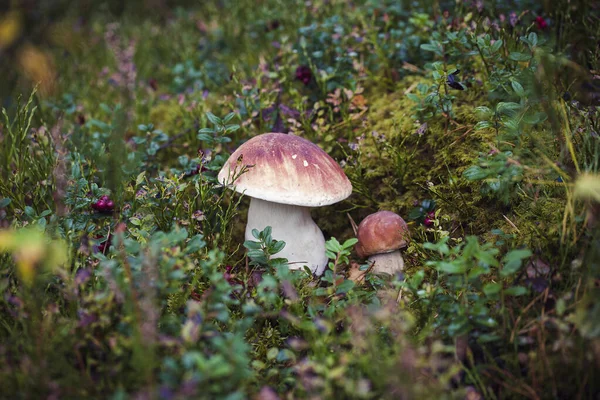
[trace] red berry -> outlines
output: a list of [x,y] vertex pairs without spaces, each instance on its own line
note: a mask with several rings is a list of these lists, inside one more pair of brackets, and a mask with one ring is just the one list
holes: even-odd
[[434,222],[435,216],[435,212],[433,211],[429,211],[431,212],[428,212],[426,217],[424,220],[424,225],[428,227],[432,226]]
[[104,208],[105,211],[112,211],[114,208],[114,202],[112,200],[108,200]]
[[93,207],[94,206],[95,206],[94,209],[101,211],[106,207],[106,201],[102,199],[101,199],[94,203]]
[[547,24],[546,20],[541,16],[539,16],[535,18],[535,22],[538,28],[538,29],[542,30],[546,29],[548,25]]

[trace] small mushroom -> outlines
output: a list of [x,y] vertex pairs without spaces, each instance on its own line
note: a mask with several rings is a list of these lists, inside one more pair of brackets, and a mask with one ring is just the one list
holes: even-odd
[[[251,197],[245,234],[246,240],[253,240],[252,229],[262,230],[267,226],[272,226],[272,237],[286,242],[285,248],[276,256],[287,258],[291,269],[300,269],[306,264],[314,274],[321,275],[327,264],[324,235],[312,219],[309,207],[324,206],[338,202],[348,197],[352,191],[352,186],[342,169],[329,155],[316,145],[305,139],[294,135],[278,133],[265,133],[249,140],[238,148],[231,156],[218,174],[218,180],[225,185],[233,186],[234,190]],[[239,174],[240,165],[252,166],[246,172]]]
[[368,260],[373,264],[372,271],[376,273],[382,273],[393,275],[403,270],[404,264],[400,249],[407,246],[409,234],[406,222],[398,215],[390,211],[380,211],[366,217],[359,225],[357,234],[358,242],[355,248],[358,256],[363,258],[368,256]]

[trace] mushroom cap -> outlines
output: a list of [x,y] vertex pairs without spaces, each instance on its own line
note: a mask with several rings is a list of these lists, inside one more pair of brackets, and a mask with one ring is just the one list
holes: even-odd
[[[252,138],[243,144],[232,154],[218,174],[218,181],[226,185],[232,185],[236,191],[255,198],[278,203],[310,207],[329,205],[347,198],[352,193],[352,186],[341,167],[321,148],[305,139],[291,134],[275,133],[265,133]],[[253,166],[240,175],[241,168],[246,165]],[[235,175],[239,176],[232,182]]]
[[359,257],[364,257],[376,254],[387,253],[392,252],[407,246],[409,235],[408,227],[405,221],[398,215],[390,211],[380,211],[368,216],[359,224],[357,234],[358,242],[356,246],[356,250]]

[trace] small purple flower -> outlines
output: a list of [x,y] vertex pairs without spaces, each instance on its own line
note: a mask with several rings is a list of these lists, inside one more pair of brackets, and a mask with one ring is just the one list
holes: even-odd
[[91,276],[91,272],[87,269],[83,268],[78,270],[75,276],[75,283],[78,285],[82,285],[86,283],[90,278]]
[[197,210],[193,212],[192,218],[199,222],[203,221],[205,219],[205,215],[203,211],[199,210]]
[[173,399],[175,394],[173,390],[172,389],[164,385],[159,388],[159,395],[160,399],[167,400]]
[[79,322],[78,326],[83,328],[97,321],[97,316],[86,311],[79,309],[78,312]]
[[511,26],[515,27],[518,21],[518,18],[516,12],[511,12],[509,16],[509,22]]

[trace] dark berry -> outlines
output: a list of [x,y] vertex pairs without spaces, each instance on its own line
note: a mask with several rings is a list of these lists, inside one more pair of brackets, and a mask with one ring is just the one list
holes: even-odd
[[105,204],[104,212],[105,211],[112,211],[114,208],[114,202],[112,200],[108,200]]
[[300,80],[304,85],[308,85],[310,82],[312,78],[312,73],[309,67],[304,65],[298,67],[295,72],[295,76],[296,80]]
[[427,213],[427,216],[424,221],[424,225],[428,227],[432,226],[435,218],[435,212],[431,211],[432,212]]
[[[106,254],[112,243],[112,234],[109,234],[106,240],[100,243],[96,246],[94,246],[94,250],[101,253]],[[95,239],[101,239],[104,237],[100,235],[95,237],[97,238]]]

